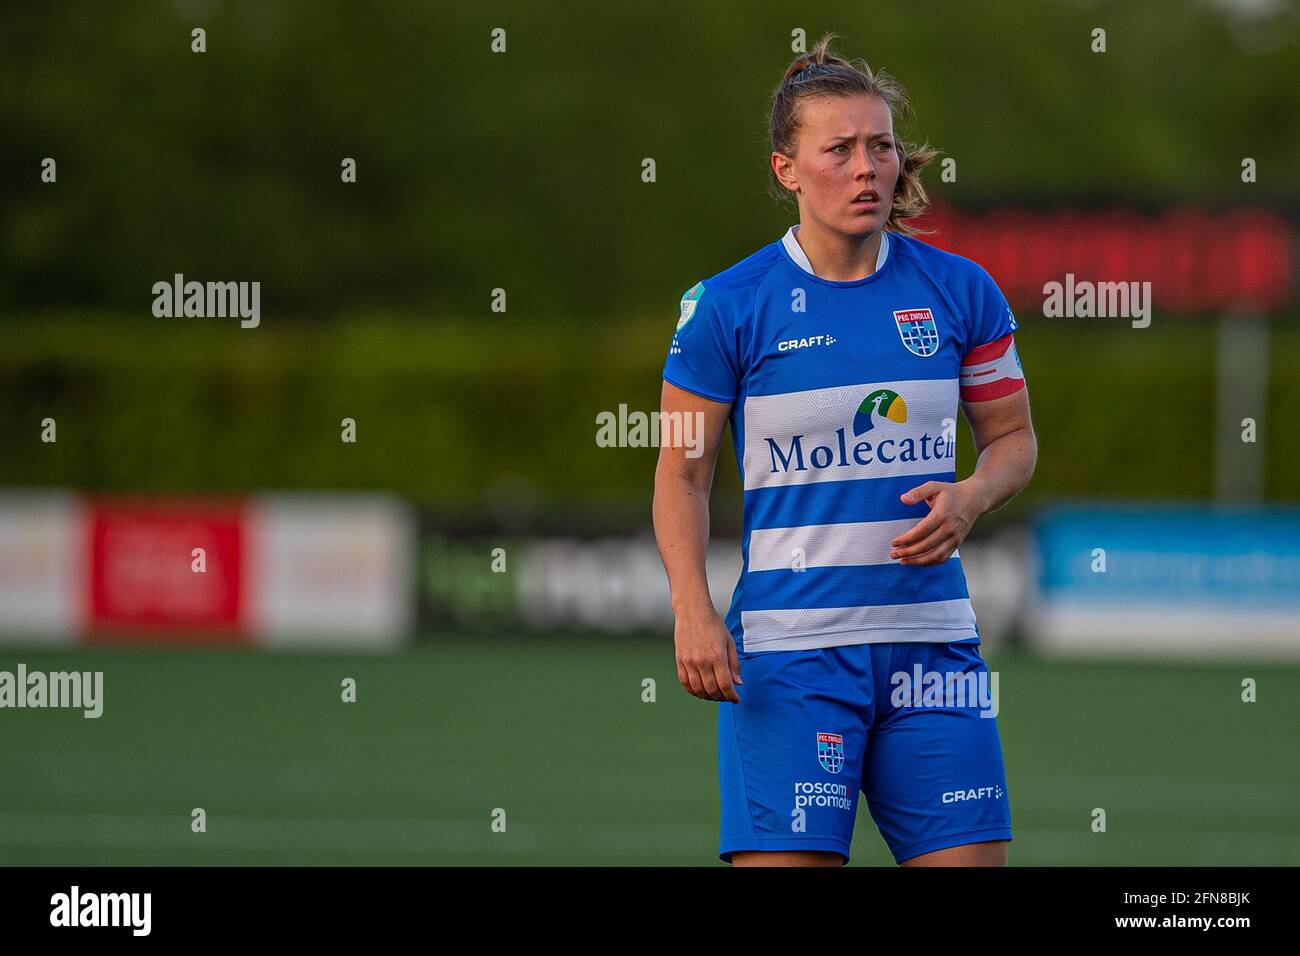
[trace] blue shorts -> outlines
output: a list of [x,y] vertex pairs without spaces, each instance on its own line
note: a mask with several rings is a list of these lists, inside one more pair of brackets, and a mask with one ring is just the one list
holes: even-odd
[[952,643],[876,643],[808,650],[741,653],[740,704],[719,703],[718,724],[721,819],[720,857],[728,863],[734,851],[835,851],[848,859],[860,789],[865,794],[868,810],[897,862],[938,849],[978,842],[1011,839],[1010,809],[996,716],[996,687],[975,642]]

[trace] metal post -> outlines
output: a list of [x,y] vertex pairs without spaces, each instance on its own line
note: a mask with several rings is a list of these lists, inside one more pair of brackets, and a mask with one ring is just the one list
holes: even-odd
[[[1216,500],[1222,502],[1257,503],[1263,499],[1264,440],[1266,435],[1264,418],[1269,375],[1269,322],[1257,313],[1225,312],[1217,323],[1217,346],[1216,432],[1214,490]],[[1254,420],[1254,443],[1243,440],[1244,419]]]

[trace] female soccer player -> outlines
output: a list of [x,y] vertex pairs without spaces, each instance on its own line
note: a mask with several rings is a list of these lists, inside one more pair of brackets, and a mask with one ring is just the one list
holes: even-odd
[[[902,865],[1004,865],[1012,830],[1001,749],[978,633],[957,549],[978,516],[1001,506],[1027,484],[1037,458],[1025,383],[1012,341],[1015,321],[1003,295],[980,265],[921,243],[906,222],[928,206],[918,172],[935,154],[898,138],[893,123],[910,109],[904,91],[890,75],[830,54],[830,35],[792,63],[774,94],[770,126],[772,186],[798,203],[799,222],[781,238],[687,291],[663,372],[662,410],[704,422],[703,454],[664,444],[656,472],[653,523],[672,591],[678,680],[694,696],[718,702],[722,859],[737,865],[840,865],[848,860],[859,791],[896,860]],[[743,567],[725,623],[712,608],[705,572],[709,493],[723,426],[729,419],[743,486]],[[959,401],[971,428],[979,459],[972,477],[955,482],[955,423]]]

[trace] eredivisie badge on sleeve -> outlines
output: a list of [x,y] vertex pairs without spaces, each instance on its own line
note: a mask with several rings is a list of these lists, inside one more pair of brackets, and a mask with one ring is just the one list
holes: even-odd
[[939,343],[939,335],[936,321],[929,307],[896,311],[893,313],[902,342],[909,352],[921,357],[929,357],[937,352]]
[[697,282],[684,296],[681,300],[679,317],[676,328],[679,330],[692,318],[698,302],[704,290],[703,282]]

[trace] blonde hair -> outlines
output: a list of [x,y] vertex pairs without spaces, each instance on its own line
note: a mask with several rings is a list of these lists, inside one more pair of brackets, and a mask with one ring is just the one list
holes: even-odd
[[[881,97],[888,106],[896,125],[911,118],[912,109],[905,90],[895,78],[883,70],[875,70],[863,59],[843,60],[829,51],[830,41],[837,36],[832,31],[821,38],[810,52],[801,55],[792,62],[774,92],[770,120],[771,149],[793,157],[801,126],[798,113],[799,102],[806,97],[819,94],[838,96],[872,95]],[[909,235],[927,232],[905,221],[922,215],[929,209],[929,199],[920,178],[920,170],[934,159],[939,152],[926,144],[909,144],[896,131],[894,140],[899,159],[900,172],[885,229]],[[782,185],[769,165],[769,190],[779,202],[786,203],[792,199],[792,191]]]

